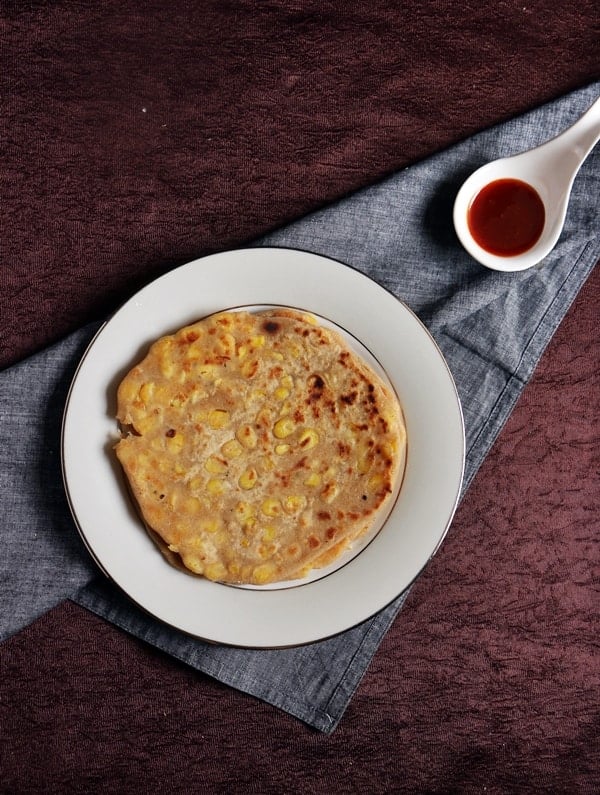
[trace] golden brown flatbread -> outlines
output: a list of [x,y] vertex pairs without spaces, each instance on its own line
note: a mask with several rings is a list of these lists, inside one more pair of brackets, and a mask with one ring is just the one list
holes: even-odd
[[396,396],[337,332],[319,325],[312,316],[287,308],[256,312],[225,312],[205,318],[155,342],[144,359],[130,371],[118,387],[118,417],[123,433],[115,449],[144,522],[173,562],[180,562],[187,570],[216,581],[259,585],[303,577],[312,569],[331,563],[352,541],[370,529],[389,499],[404,467],[406,441],[403,416]]

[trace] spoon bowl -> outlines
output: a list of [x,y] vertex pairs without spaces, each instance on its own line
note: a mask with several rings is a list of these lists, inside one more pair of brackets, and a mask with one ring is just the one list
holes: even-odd
[[[453,212],[454,226],[460,241],[469,254],[485,266],[498,271],[513,272],[525,270],[537,264],[547,256],[557,243],[563,228],[573,182],[582,164],[600,138],[600,99],[598,99],[576,123],[559,135],[537,147],[513,156],[492,161],[478,169],[464,182],[456,197]],[[522,253],[502,255],[483,247],[475,238],[469,221],[471,208],[475,199],[484,188],[499,180],[515,180],[526,183],[537,193],[544,207],[544,221],[541,233],[535,242]]]

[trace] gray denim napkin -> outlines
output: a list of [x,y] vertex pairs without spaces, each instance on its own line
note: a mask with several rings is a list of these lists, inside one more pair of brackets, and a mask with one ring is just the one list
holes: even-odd
[[[461,183],[474,169],[490,159],[515,153],[547,140],[573,123],[600,94],[600,82],[471,138],[346,199],[257,241],[254,245],[295,247],[334,257],[366,273],[405,302],[425,321],[446,357],[462,401],[467,436],[466,489],[510,413],[554,331],[600,255],[598,232],[600,152],[594,151],[577,176],[564,232],[557,248],[540,267],[518,274],[497,274],[478,265],[460,248],[451,225],[452,202]],[[160,624],[135,606],[98,572],[79,539],[68,510],[61,482],[59,455],[60,422],[67,391],[77,363],[97,327],[85,328],[49,349],[0,374],[0,491],[4,542],[0,550],[0,639],[12,634],[63,599],[69,597],[127,631],[221,681],[275,705],[326,733],[334,730],[380,642],[407,597],[407,592],[373,618],[331,639],[293,649],[272,651],[236,649],[206,644]]]

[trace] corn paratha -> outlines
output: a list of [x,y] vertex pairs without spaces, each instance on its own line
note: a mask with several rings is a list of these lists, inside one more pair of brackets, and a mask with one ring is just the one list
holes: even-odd
[[321,326],[309,315],[285,308],[258,312],[225,312],[208,317],[154,342],[145,358],[128,373],[119,386],[117,415],[123,434],[115,449],[144,522],[169,559],[190,571],[216,581],[259,585],[298,578],[335,560],[354,539],[368,531],[388,502],[404,467],[406,439],[402,413],[396,396],[336,331]]

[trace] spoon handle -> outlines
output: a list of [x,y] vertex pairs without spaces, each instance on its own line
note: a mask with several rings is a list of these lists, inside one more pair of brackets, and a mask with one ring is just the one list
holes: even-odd
[[531,172],[541,172],[549,175],[553,183],[562,187],[566,196],[582,164],[600,138],[600,97],[590,107],[572,126],[535,148],[518,155],[513,159],[527,165],[527,169]]
[[545,148],[547,153],[553,150],[562,156],[568,158],[569,168],[575,173],[589,154],[600,138],[600,97],[590,107],[573,125],[545,143],[539,148]]
[[585,159],[600,138],[600,97],[591,106],[580,118],[579,120],[558,137],[563,139],[570,138],[574,153],[580,158],[581,162]]

